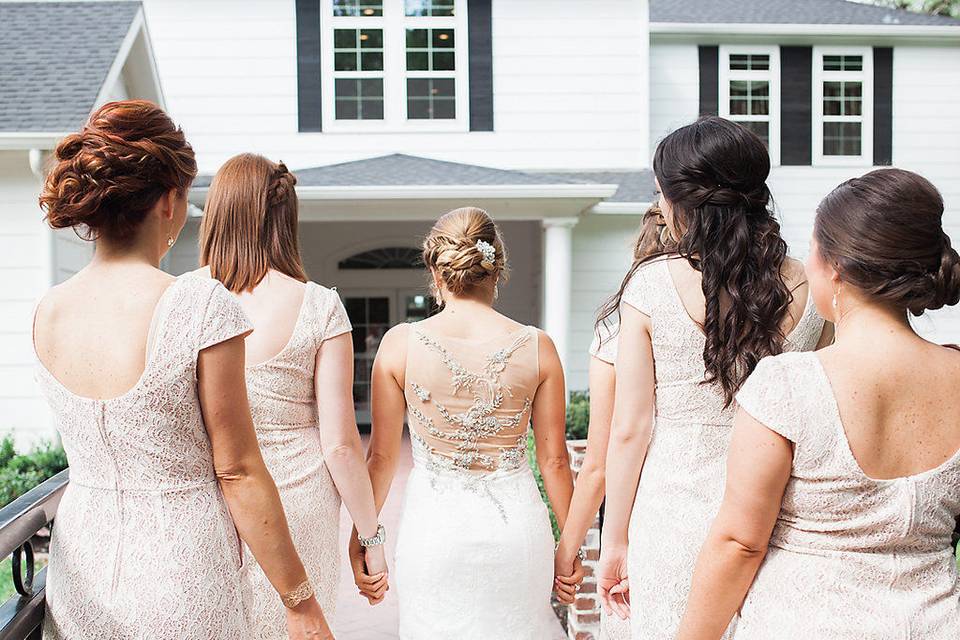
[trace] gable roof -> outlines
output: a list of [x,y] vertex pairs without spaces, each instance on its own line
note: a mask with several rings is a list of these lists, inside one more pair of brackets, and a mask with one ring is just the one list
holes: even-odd
[[[384,189],[396,187],[422,188],[441,187],[542,187],[537,194],[548,194],[554,189],[557,197],[574,194],[581,197],[579,186],[606,192],[603,196],[607,202],[647,203],[654,199],[654,183],[652,171],[645,169],[633,171],[579,172],[560,172],[540,173],[501,169],[432,159],[404,154],[393,154],[384,156],[296,170],[297,188],[345,188],[356,187],[356,193],[361,196],[366,188]],[[197,178],[192,187],[201,191],[209,187],[213,176],[203,175]]]
[[960,20],[944,16],[937,16],[843,0],[650,0],[650,23],[730,24],[860,25],[947,26],[960,26]]
[[0,132],[64,132],[77,129],[86,121],[137,15],[141,10],[140,2],[0,2]]

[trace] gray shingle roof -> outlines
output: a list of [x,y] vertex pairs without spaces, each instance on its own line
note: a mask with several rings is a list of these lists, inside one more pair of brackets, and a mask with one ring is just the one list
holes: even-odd
[[[649,202],[653,197],[654,190],[653,175],[650,170],[615,172],[565,172],[535,173],[513,170],[506,170],[431,159],[403,154],[393,154],[385,156],[317,167],[294,170],[298,186],[429,186],[445,185],[466,186],[486,185],[495,186],[526,185],[619,184],[619,189],[608,201],[633,202]],[[203,175],[196,179],[193,187],[202,188],[210,186],[212,176]]]
[[140,6],[140,2],[0,2],[0,132],[62,132],[77,129],[88,117],[103,83],[117,55],[120,46]]
[[888,25],[937,26],[960,26],[960,20],[942,16],[935,16],[842,0],[650,0],[650,22],[735,24],[740,23],[778,24]]

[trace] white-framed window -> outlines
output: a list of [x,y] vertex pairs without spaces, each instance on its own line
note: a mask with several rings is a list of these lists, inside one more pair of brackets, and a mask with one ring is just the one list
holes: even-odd
[[759,45],[719,46],[719,116],[738,122],[751,130],[763,139],[769,150],[772,165],[780,165],[780,72],[779,47]]
[[814,47],[813,54],[812,93],[813,135],[812,146],[814,164],[837,165],[873,165],[873,57],[871,47]]
[[322,0],[321,37],[321,56],[323,131],[328,132],[349,131],[466,131],[469,127],[467,23],[466,0]]

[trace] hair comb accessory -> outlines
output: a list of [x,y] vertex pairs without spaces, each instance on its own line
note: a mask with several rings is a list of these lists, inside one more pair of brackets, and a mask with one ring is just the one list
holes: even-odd
[[482,255],[483,259],[481,263],[482,267],[489,271],[494,269],[496,257],[496,250],[494,246],[483,240],[477,240],[475,247]]

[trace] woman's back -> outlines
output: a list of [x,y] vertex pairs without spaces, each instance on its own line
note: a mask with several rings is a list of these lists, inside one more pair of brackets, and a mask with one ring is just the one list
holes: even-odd
[[[746,637],[885,637],[954,638],[960,625],[960,586],[951,538],[960,506],[960,403],[950,383],[960,372],[960,354],[935,345],[903,349],[883,343],[854,359],[832,348],[820,354],[787,354],[764,360],[737,397],[744,410],[794,444],[793,466],[767,556],[744,606],[740,629]],[[772,603],[786,600],[796,605],[771,617]]]

